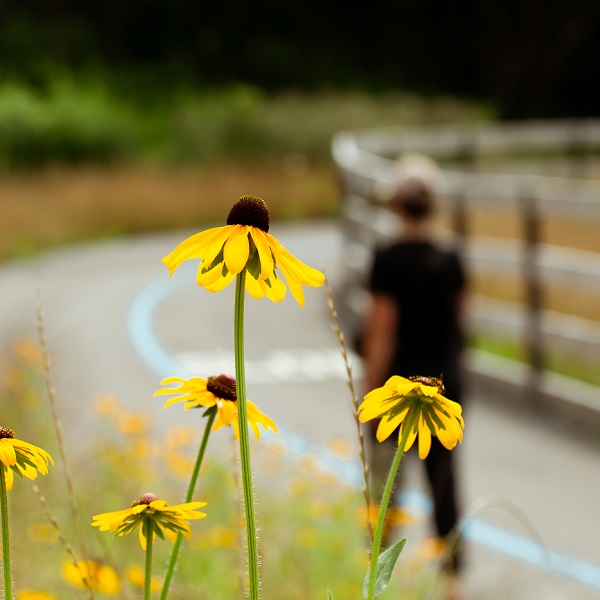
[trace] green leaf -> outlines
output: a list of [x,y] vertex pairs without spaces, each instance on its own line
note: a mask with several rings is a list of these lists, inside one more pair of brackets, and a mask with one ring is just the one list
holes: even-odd
[[330,590],[328,588],[327,593],[327,600],[334,600],[333,597],[333,596]]
[[261,268],[260,257],[258,252],[254,246],[254,245],[251,241],[251,246],[250,257],[247,262],[246,267],[248,271],[255,279],[259,278],[261,272]]
[[[386,589],[394,569],[396,562],[406,543],[406,538],[399,541],[379,555],[376,574],[375,593],[376,598]],[[370,573],[370,568],[366,575],[363,585],[363,597],[368,598],[369,581]]]
[[[217,406],[215,405],[212,406],[207,408],[205,411],[202,415],[202,417],[208,417],[216,413],[217,411]],[[198,408],[200,408],[199,405]]]

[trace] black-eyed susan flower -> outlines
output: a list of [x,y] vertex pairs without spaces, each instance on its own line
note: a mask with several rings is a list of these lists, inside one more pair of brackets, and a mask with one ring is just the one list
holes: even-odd
[[[235,439],[239,438],[238,412],[236,386],[235,378],[225,374],[214,377],[210,377],[206,380],[199,377],[193,377],[187,380],[177,377],[170,377],[163,380],[162,385],[177,383],[179,387],[172,387],[162,388],[155,392],[154,396],[176,394],[178,395],[164,403],[165,408],[177,402],[185,402],[184,410],[200,407],[216,407],[218,417],[211,429],[216,430],[226,425],[233,425]],[[263,413],[251,402],[247,400],[247,418],[256,438],[260,438],[259,424],[266,430],[272,429],[277,434],[277,426],[270,418]]]
[[195,510],[206,505],[206,502],[190,502],[178,505],[168,506],[166,502],[150,492],[142,496],[127,509],[97,515],[93,517],[92,525],[98,527],[100,531],[113,531],[119,536],[129,534],[139,527],[139,538],[142,548],[146,550],[146,531],[148,527],[151,532],[153,541],[157,535],[163,540],[166,536],[172,543],[176,541],[179,532],[189,539],[191,535],[191,529],[187,521],[206,517],[206,513]]
[[359,417],[362,423],[380,417],[376,437],[380,442],[388,438],[399,426],[398,443],[402,440],[405,427],[410,427],[404,451],[408,451],[419,434],[419,455],[422,460],[428,455],[431,445],[431,436],[435,435],[448,450],[453,449],[462,439],[464,425],[461,406],[443,396],[444,389],[442,381],[436,378],[416,377],[406,378],[394,375],[383,386],[368,393],[359,408]]
[[94,560],[78,561],[77,566],[72,562],[64,562],[62,570],[63,576],[67,582],[81,589],[87,589],[89,585],[92,590],[108,595],[117,595],[121,588],[121,581],[116,571],[110,566]]
[[48,471],[48,463],[54,464],[51,456],[44,450],[30,443],[15,438],[12,430],[0,426],[0,460],[4,473],[7,491],[13,488],[14,472],[21,478],[24,476],[31,480],[35,479],[39,473],[45,475]]
[[170,270],[170,276],[187,259],[201,259],[197,274],[197,284],[212,292],[223,290],[241,271],[246,271],[245,286],[249,294],[257,299],[266,296],[274,302],[283,301],[287,289],[281,277],[282,274],[292,294],[302,308],[304,304],[303,285],[317,287],[323,284],[325,278],[323,274],[301,262],[283,247],[274,236],[269,234],[269,213],[266,203],[261,198],[247,195],[241,197],[233,206],[228,216],[226,226],[209,229],[194,235],[184,241],[162,260]]

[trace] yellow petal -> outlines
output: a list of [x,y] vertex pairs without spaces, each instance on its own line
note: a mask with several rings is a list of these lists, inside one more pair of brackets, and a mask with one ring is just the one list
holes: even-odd
[[263,290],[268,298],[274,302],[280,302],[284,300],[286,293],[286,289],[285,285],[281,279],[274,276],[269,279],[270,286],[266,281],[261,281],[259,282]]
[[419,442],[418,444],[419,456],[423,461],[429,453],[431,446],[431,433],[429,429],[426,424],[422,414],[421,414],[419,418]]
[[393,389],[394,392],[400,395],[406,395],[412,391],[418,384],[400,376],[392,376],[386,383],[384,387]]
[[[413,427],[409,434],[404,448],[404,452],[407,452],[412,446],[415,440],[417,433],[418,428],[413,426]],[[404,421],[399,431],[398,442],[400,446],[402,439],[402,437],[404,434],[404,430],[408,422]]]
[[292,279],[296,282],[314,287],[318,287],[324,283],[325,277],[322,273],[303,263],[284,248],[272,235],[265,233],[265,236],[273,252],[277,266],[281,269],[286,277],[286,282]]
[[415,386],[420,388],[420,392],[429,397],[434,397],[436,396],[438,392],[438,388],[435,386],[431,386],[425,385],[421,383],[417,383]]
[[256,439],[260,439],[260,430],[258,426],[260,423],[266,431],[270,429],[277,433],[277,426],[269,417],[258,409],[255,404],[247,400],[247,420],[255,435]]
[[7,491],[10,491],[12,489],[14,480],[14,475],[13,470],[5,466],[2,468],[4,469],[4,473],[6,486]]
[[140,523],[139,530],[139,538],[140,544],[143,550],[145,551],[147,546],[146,537],[144,533],[144,530],[143,523]]
[[407,412],[403,412],[391,418],[384,416],[380,422],[376,433],[376,437],[379,442],[381,442],[389,437],[392,433],[401,423]]
[[302,309],[305,303],[304,294],[302,287],[302,285],[291,278],[287,276],[287,272],[286,275],[286,282],[294,298]]
[[186,380],[182,378],[174,376],[170,376],[170,377],[165,378],[159,383],[162,385],[167,385],[173,383],[177,383],[181,384],[185,383]]
[[213,237],[204,252],[203,265],[210,266],[221,250],[231,234],[232,226],[225,226],[218,229],[218,231]]
[[260,280],[270,279],[273,275],[274,269],[274,262],[272,252],[267,238],[264,231],[251,226],[250,230],[251,236],[259,254],[261,269]]
[[233,273],[229,272],[227,275],[219,277],[213,284],[207,285],[205,287],[206,290],[212,292],[216,292],[220,291],[224,288],[231,283],[235,276]]
[[9,438],[2,438],[0,441],[0,462],[7,466],[12,466],[16,464],[16,456],[14,446],[9,442]]
[[218,279],[222,277],[222,272],[223,270],[222,263],[220,263],[210,270],[205,272],[203,272],[204,263],[201,263],[198,268],[196,279],[197,284],[201,287],[207,287],[215,283]]
[[185,260],[195,258],[201,258],[205,256],[206,250],[213,241],[220,236],[225,227],[217,227],[196,234],[188,238],[182,242],[170,253],[161,260],[170,270],[170,277],[173,273]]
[[234,274],[240,273],[246,266],[249,256],[249,247],[248,232],[250,229],[247,225],[232,225],[230,233],[224,247],[224,260],[228,270]]
[[246,290],[253,298],[258,299],[264,297],[265,293],[259,281],[254,278],[250,273],[247,273],[245,279],[245,286]]

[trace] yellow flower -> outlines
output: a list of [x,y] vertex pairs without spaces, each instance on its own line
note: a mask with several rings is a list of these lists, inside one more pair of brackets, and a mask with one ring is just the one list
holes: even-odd
[[[178,396],[170,399],[164,404],[164,408],[178,402],[185,402],[184,409],[203,407],[215,407],[219,414],[211,429],[216,430],[226,425],[234,425],[234,438],[238,440],[239,434],[236,383],[235,379],[228,375],[222,374],[216,377],[210,377],[206,380],[196,376],[186,380],[176,377],[170,377],[163,380],[162,385],[178,383],[180,387],[162,388],[155,392],[154,396],[173,394],[178,394]],[[252,429],[256,438],[260,438],[259,423],[266,430],[271,429],[277,434],[277,427],[273,421],[263,413],[251,402],[247,400],[247,413],[248,423]]]
[[112,567],[97,561],[90,560],[88,561],[78,561],[77,566],[71,562],[64,563],[62,571],[64,577],[69,583],[82,589],[88,589],[83,578],[87,579],[93,590],[108,595],[115,595],[119,593],[121,586],[118,574]]
[[16,600],[56,600],[55,596],[48,593],[32,590],[23,590],[16,594]]
[[[125,574],[129,582],[136,587],[143,588],[145,579],[145,574],[142,568],[136,566],[132,566],[127,569]],[[152,576],[151,579],[150,588],[152,592],[159,592],[162,587],[162,582],[158,577]]]
[[[390,506],[386,512],[384,524],[384,528],[395,527],[400,527],[413,524],[416,522],[415,517],[401,507],[395,506]],[[373,529],[375,528],[379,513],[379,505],[371,504],[369,508],[369,520]],[[360,511],[361,519],[365,524],[367,520],[366,508],[361,508]]]
[[32,480],[36,478],[38,473],[47,474],[49,463],[54,464],[51,456],[44,450],[27,442],[15,438],[12,430],[0,426],[0,462],[3,466],[3,468],[7,490],[12,489],[15,472],[21,478],[24,476]]
[[415,423],[408,436],[404,452],[410,448],[419,433],[419,456],[422,460],[428,455],[431,445],[431,434],[435,435],[448,450],[453,449],[462,439],[464,425],[461,406],[441,395],[445,391],[441,380],[436,378],[418,377],[405,378],[393,375],[383,386],[368,393],[359,408],[359,417],[362,422],[381,417],[376,436],[380,442],[388,438],[399,425],[398,444],[402,441],[403,430],[407,423]]
[[92,525],[99,527],[99,531],[111,531],[120,536],[130,533],[139,527],[139,537],[142,548],[146,550],[146,528],[143,523],[147,522],[152,534],[153,541],[157,534],[162,540],[166,536],[170,541],[174,542],[179,531],[189,539],[191,535],[191,529],[186,520],[203,519],[207,514],[195,510],[206,505],[206,502],[191,502],[178,505],[168,506],[166,502],[157,498],[154,494],[146,493],[128,509],[100,514],[93,517]]
[[285,298],[286,288],[280,276],[284,275],[288,287],[300,306],[304,305],[303,285],[317,287],[323,284],[325,278],[323,274],[301,262],[290,253],[269,232],[269,213],[265,201],[255,196],[242,196],[230,211],[226,226],[209,229],[194,235],[184,241],[162,260],[170,270],[170,276],[187,259],[202,259],[197,272],[197,284],[212,292],[223,290],[241,271],[246,271],[245,287],[249,294],[257,299],[266,296],[274,302],[280,302]]

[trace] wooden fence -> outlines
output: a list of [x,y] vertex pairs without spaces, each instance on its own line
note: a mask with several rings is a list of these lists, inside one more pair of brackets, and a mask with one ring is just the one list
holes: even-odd
[[[498,125],[484,124],[465,124],[436,127],[340,132],[332,140],[332,154],[337,167],[343,195],[343,217],[345,238],[344,293],[339,300],[341,316],[351,324],[362,309],[364,297],[363,278],[375,243],[391,235],[395,229],[386,208],[377,202],[376,186],[389,180],[390,168],[398,157],[407,152],[423,153],[438,161],[443,171],[442,193],[449,203],[453,230],[470,266],[493,272],[509,269],[520,271],[523,280],[526,302],[518,310],[505,304],[499,309],[492,303],[483,303],[471,321],[476,330],[499,329],[521,338],[526,349],[529,367],[524,374],[524,382],[534,396],[543,386],[542,376],[546,344],[556,343],[600,360],[600,323],[572,316],[548,315],[543,309],[543,284],[549,280],[567,288],[575,279],[593,292],[600,292],[600,255],[588,252],[554,248],[541,243],[540,227],[541,217],[549,215],[567,215],[597,224],[600,239],[600,180],[589,176],[590,158],[600,152],[600,120],[583,121],[531,122]],[[483,245],[476,246],[468,239],[470,214],[475,207],[499,205],[509,206],[520,215],[525,240],[519,245],[496,239],[485,240]],[[558,155],[566,157],[567,178],[516,172],[505,173],[481,172],[481,157],[554,157]]]

